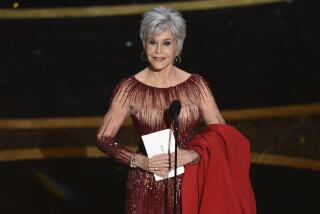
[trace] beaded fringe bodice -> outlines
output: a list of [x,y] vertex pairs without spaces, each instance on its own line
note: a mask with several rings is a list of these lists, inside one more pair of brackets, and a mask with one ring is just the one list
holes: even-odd
[[[147,85],[139,81],[133,76],[126,78],[119,82],[114,91],[112,96],[110,109],[104,118],[97,135],[97,140],[99,148],[123,163],[128,163],[131,156],[130,152],[120,151],[125,148],[113,140],[116,135],[125,118],[131,116],[136,135],[139,136],[164,129],[169,127],[168,107],[173,100],[178,99],[181,103],[182,107],[179,117],[179,142],[183,144],[190,140],[190,134],[194,133],[196,126],[201,118],[202,112],[201,105],[205,104],[206,98],[211,92],[206,81],[199,75],[193,74],[183,82],[175,86],[166,88],[160,88]],[[217,115],[219,122],[223,119]]]

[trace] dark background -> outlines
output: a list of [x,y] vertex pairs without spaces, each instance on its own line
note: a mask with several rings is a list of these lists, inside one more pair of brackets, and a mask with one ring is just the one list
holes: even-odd
[[[120,79],[134,74],[147,66],[139,60],[142,47],[139,37],[139,23],[141,15],[135,16],[122,16],[89,18],[0,20],[0,37],[2,42],[0,52],[0,95],[1,105],[0,118],[31,117],[95,116],[104,114],[114,86]],[[180,67],[189,72],[202,74],[210,83],[219,106],[223,110],[320,102],[319,69],[320,32],[319,1],[294,1],[290,3],[283,3],[215,10],[182,12],[187,22],[187,34]]]
[[[0,19],[0,119],[31,118],[101,116],[106,112],[110,96],[117,82],[123,78],[134,74],[147,65],[139,60],[142,47],[139,37],[139,23],[142,15],[119,16],[87,18],[83,17],[47,19]],[[319,70],[320,30],[320,0],[297,0],[281,3],[233,8],[183,12],[183,16],[187,21],[187,34],[180,67],[191,73],[199,73],[209,81],[220,109],[226,110],[306,104],[320,102]],[[0,129],[0,151],[39,148],[46,158],[37,160],[5,161],[0,162],[0,213],[69,213],[123,213],[124,207],[126,175],[128,168],[105,158],[47,158],[44,148],[61,148],[68,147],[83,148],[82,157],[86,155],[85,147],[94,145],[96,128],[81,127],[60,129]],[[316,171],[271,165],[252,164],[251,177],[257,201],[258,214],[297,213],[319,213],[318,201],[320,174]],[[267,118],[229,122],[242,130],[250,137],[252,151],[258,154],[270,154],[319,160],[320,142],[319,115],[306,115],[278,118]],[[100,6],[143,3],[152,1],[122,1],[100,0],[86,1],[74,0],[70,1],[56,0],[25,0],[20,2],[20,8],[53,8],[81,6]],[[0,9],[12,7],[13,1],[0,1]],[[130,134],[126,126],[125,133]]]

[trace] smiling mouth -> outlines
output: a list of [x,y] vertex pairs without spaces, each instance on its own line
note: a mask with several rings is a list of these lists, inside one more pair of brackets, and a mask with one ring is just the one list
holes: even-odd
[[159,61],[164,61],[165,59],[165,57],[153,57],[154,60]]

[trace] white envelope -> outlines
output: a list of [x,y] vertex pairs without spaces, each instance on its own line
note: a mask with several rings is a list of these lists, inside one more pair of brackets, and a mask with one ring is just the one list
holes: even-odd
[[[171,153],[175,151],[175,140],[173,134],[173,132],[169,129],[165,129],[160,131],[141,136],[148,156],[150,158],[158,154],[166,154],[168,153],[168,149],[170,148],[169,152]],[[177,175],[184,173],[184,168],[185,167],[181,166],[177,168]],[[163,178],[154,174],[156,182],[165,178]],[[173,177],[174,175],[174,170],[171,170],[168,175],[167,177]],[[170,136],[171,133],[171,138]]]

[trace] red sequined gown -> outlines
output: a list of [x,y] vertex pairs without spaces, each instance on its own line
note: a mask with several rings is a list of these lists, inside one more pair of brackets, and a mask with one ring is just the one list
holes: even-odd
[[[179,118],[179,135],[178,137],[179,147],[182,148],[194,137],[196,128],[200,120],[204,118],[207,123],[225,123],[216,105],[210,89],[206,81],[199,74],[191,74],[186,80],[174,86],[166,88],[160,88],[147,85],[138,80],[133,76],[126,78],[119,82],[114,91],[109,109],[103,120],[97,135],[97,145],[99,149],[118,161],[129,166],[130,159],[134,153],[125,148],[122,144],[115,142],[115,137],[119,129],[126,117],[131,116],[135,132],[139,136],[164,129],[168,128],[167,117],[167,110],[172,100],[179,99],[182,106]],[[128,176],[127,186],[126,209],[128,214],[168,214],[173,213],[173,192],[174,180],[171,178],[155,182],[154,175],[139,168],[130,168]],[[177,213],[181,213],[181,179],[183,175],[179,175],[177,183]],[[143,144],[139,142],[137,153],[144,153]]]

